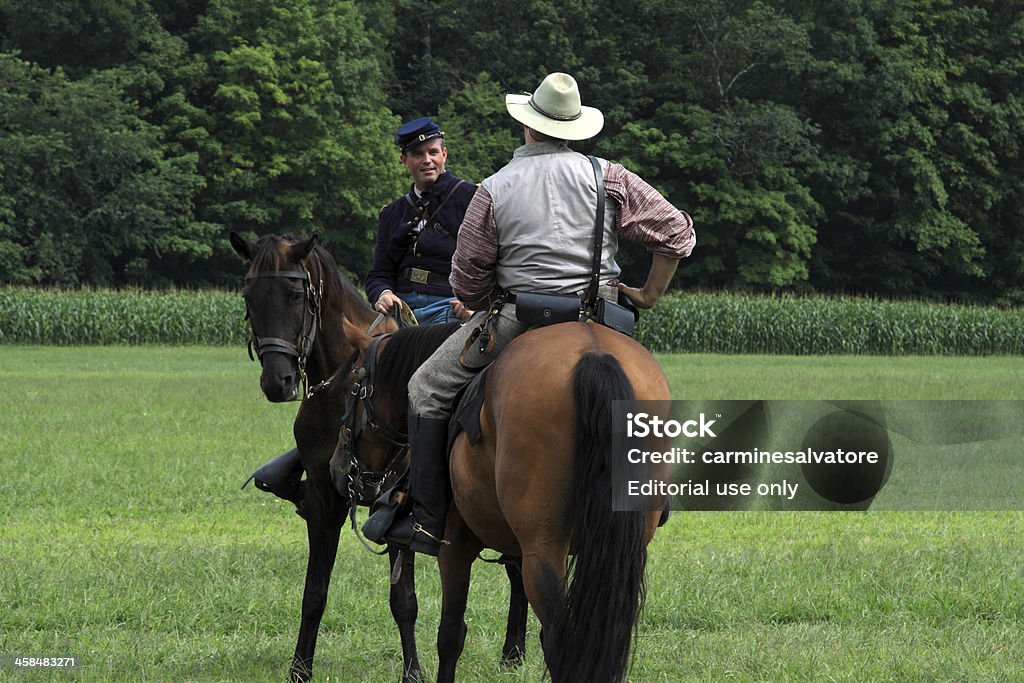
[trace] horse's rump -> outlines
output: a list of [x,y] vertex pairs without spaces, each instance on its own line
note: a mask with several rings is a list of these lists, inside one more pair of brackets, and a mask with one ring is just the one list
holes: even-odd
[[[456,440],[451,459],[454,499],[470,528],[486,545],[510,554],[519,554],[525,537],[542,543],[541,536],[560,537],[567,535],[571,526],[553,527],[551,519],[571,520],[570,508],[573,503],[573,459],[556,455],[573,453],[576,412],[573,400],[573,382],[578,360],[586,353],[610,354],[619,361],[637,400],[666,400],[670,397],[666,378],[657,362],[645,348],[630,337],[591,323],[567,323],[533,329],[512,341],[490,368],[480,419],[484,438],[472,448],[462,436]],[[531,502],[542,498],[548,493],[544,507],[520,502],[526,496]],[[610,423],[611,404],[607,408]]]
[[526,332],[508,345],[490,369],[481,416],[483,438],[477,447],[470,447],[465,437],[458,439],[451,460],[453,491],[458,513],[450,518],[450,526],[458,528],[459,518],[484,545],[523,558],[524,587],[542,625],[545,660],[554,683],[586,680],[592,683],[620,683],[628,671],[630,647],[645,594],[646,545],[656,529],[659,512],[618,512],[612,510],[612,402],[669,399],[666,377],[650,353],[631,338],[593,323],[564,323]]

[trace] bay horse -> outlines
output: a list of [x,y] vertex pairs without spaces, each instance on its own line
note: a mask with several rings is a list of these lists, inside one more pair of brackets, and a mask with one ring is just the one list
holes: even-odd
[[[669,386],[659,364],[643,346],[625,335],[592,323],[574,322],[536,328],[512,340],[490,367],[479,415],[483,437],[473,446],[464,432],[455,438],[449,460],[453,498],[438,559],[443,590],[438,642],[439,682],[453,681],[468,629],[464,621],[472,564],[484,547],[521,558],[526,595],[541,624],[541,640],[546,665],[554,683],[613,683],[623,680],[631,663],[629,654],[645,595],[646,549],[659,524],[665,500],[652,501],[649,512],[612,511],[612,401],[669,401]],[[443,339],[404,329],[376,344],[355,325],[345,324],[345,334],[366,366],[368,353],[381,370],[372,390],[379,406],[378,419],[394,429],[405,423],[408,379]],[[650,450],[668,450],[670,438],[648,440]],[[669,464],[651,471],[668,482]],[[342,383],[352,384],[361,373],[352,373]],[[423,347],[414,355],[408,349],[418,343]]]
[[[364,331],[374,323],[376,314],[356,287],[340,273],[336,263],[314,236],[306,240],[265,234],[254,244],[232,231],[229,239],[233,248],[249,265],[243,296],[253,335],[250,350],[254,347],[262,366],[260,385],[265,397],[274,403],[301,399],[293,428],[299,458],[306,477],[288,497],[306,523],[309,550],[298,638],[290,669],[290,680],[303,682],[311,679],[315,649],[346,513],[356,504],[368,505],[373,499],[352,500],[349,488],[336,486],[330,467],[342,422],[346,388],[329,380],[338,368],[349,365],[356,351],[343,334],[343,323]],[[422,674],[413,633],[418,610],[414,580],[414,553],[388,547],[391,574],[390,607],[401,637],[404,682],[420,681]],[[400,465],[389,466],[379,458],[369,457],[358,464],[378,488],[385,488],[402,474]],[[520,578],[509,571],[513,586],[510,610],[510,648],[504,655],[512,664],[525,636],[525,606],[517,611],[522,613],[519,637],[512,628],[511,613],[522,590]],[[396,329],[393,320],[386,329]]]

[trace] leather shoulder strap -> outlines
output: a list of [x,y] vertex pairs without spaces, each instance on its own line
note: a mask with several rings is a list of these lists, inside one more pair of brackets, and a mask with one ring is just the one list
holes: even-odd
[[[463,184],[469,181],[460,180],[459,182],[453,183],[453,185],[436,208],[426,220],[428,223],[432,221],[434,217],[438,214],[443,206],[462,185]],[[439,223],[436,223],[446,235],[453,240],[457,240],[457,236],[452,234],[447,227]]]
[[593,254],[591,280],[588,289],[586,306],[590,308],[596,305],[598,296],[603,239],[605,203],[605,194],[603,180],[603,173],[600,162],[596,157],[587,155],[594,169],[597,194],[597,212],[595,222],[594,255]]

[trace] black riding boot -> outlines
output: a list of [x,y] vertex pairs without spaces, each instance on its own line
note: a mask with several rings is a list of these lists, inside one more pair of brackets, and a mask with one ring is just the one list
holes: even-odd
[[300,461],[297,448],[293,448],[269,461],[256,470],[242,486],[243,490],[249,482],[254,480],[257,488],[275,495],[298,505],[302,497],[301,478],[304,470]]
[[410,411],[408,423],[411,453],[410,476],[410,496],[413,502],[411,515],[397,520],[384,536],[386,540],[397,545],[406,545],[414,551],[436,556],[442,542],[448,508],[451,498],[447,446],[448,419],[425,418],[417,416]]

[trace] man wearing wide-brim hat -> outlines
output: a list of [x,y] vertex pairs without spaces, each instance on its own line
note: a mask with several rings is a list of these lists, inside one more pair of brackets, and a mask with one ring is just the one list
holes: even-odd
[[[592,160],[568,147],[568,141],[589,139],[600,132],[605,121],[600,110],[582,105],[578,84],[569,74],[551,73],[531,95],[506,95],[506,106],[511,116],[524,125],[524,141],[506,166],[482,182],[466,211],[452,265],[451,286],[458,297],[480,313],[448,339],[420,368],[409,383],[409,434],[412,452],[411,481],[412,517],[397,521],[386,538],[394,543],[408,543],[413,550],[437,555],[450,497],[446,454],[448,417],[455,394],[500,352],[505,345],[531,325],[517,319],[515,304],[505,303],[494,316],[486,313],[516,295],[531,293],[583,296],[591,280],[597,206],[597,187]],[[666,290],[680,260],[688,256],[696,243],[692,222],[688,215],[674,207],[646,182],[620,165],[599,159],[607,201],[604,219],[598,296],[613,302],[621,293],[639,308],[651,308]],[[640,243],[653,255],[652,268],[643,287],[631,287],[617,281],[620,269],[615,260],[619,236]],[[493,344],[484,354],[476,343],[466,346],[466,341],[484,321]],[[459,358],[466,347],[464,363]]]

